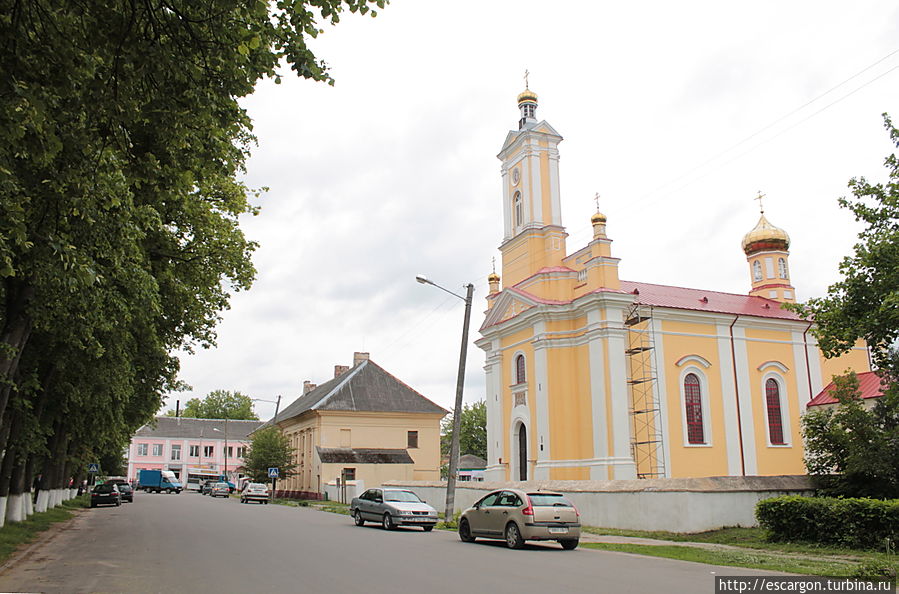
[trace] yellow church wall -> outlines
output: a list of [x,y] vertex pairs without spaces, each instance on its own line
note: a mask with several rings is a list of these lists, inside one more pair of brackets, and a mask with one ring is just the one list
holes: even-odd
[[[514,364],[514,358],[519,352],[525,356],[526,377],[528,384],[527,405],[528,413],[531,419],[536,419],[536,405],[533,391],[537,385],[531,385],[534,375],[534,354],[531,340],[534,334],[533,328],[525,328],[521,330],[502,337],[500,347],[504,354],[501,370],[501,380],[503,420],[501,441],[504,445],[503,450],[505,454],[502,460],[505,466],[506,480],[511,480],[512,466],[512,450],[518,446],[511,441],[512,417],[514,405],[514,398],[511,387],[516,383]],[[529,457],[533,459],[535,433],[533,424],[529,428]]]
[[[800,424],[800,413],[796,396],[798,389],[796,369],[804,362],[795,362],[793,354],[792,333],[788,330],[781,331],[752,328],[747,328],[745,332],[749,379],[751,405],[754,427],[748,428],[744,422],[743,431],[752,430],[756,446],[757,475],[801,474],[805,472]],[[764,381],[770,371],[775,372],[783,381],[785,392],[781,398],[784,436],[789,445],[773,445],[769,444],[767,417],[767,404]],[[787,371],[769,367],[758,370],[759,366],[772,361],[777,362],[786,367]]]
[[[721,391],[721,362],[718,355],[717,326],[712,323],[706,324],[680,321],[662,320],[662,331],[663,351],[665,355],[665,387],[668,422],[666,435],[670,460],[667,467],[674,478],[686,477],[720,476],[728,474],[724,414]],[[695,365],[704,379],[703,390],[707,391],[708,410],[703,410],[703,414],[708,414],[708,425],[707,445],[692,445],[687,443],[681,381],[681,376],[685,366],[676,366],[677,361],[689,354],[700,357],[709,363],[708,367],[699,364]]]
[[[593,457],[592,436],[591,406],[588,382],[584,381],[589,375],[588,347],[585,345],[560,348],[552,348],[547,350],[547,365],[551,373],[548,378],[548,392],[550,443],[550,451],[553,459],[571,460],[586,459]],[[550,477],[554,478],[557,473],[551,472]]]
[[824,358],[823,354],[819,357],[822,374],[822,388],[832,381],[833,376],[845,374],[847,370],[853,370],[857,373],[871,371],[869,356],[865,342],[860,340],[856,344],[849,352],[837,357],[829,359]]

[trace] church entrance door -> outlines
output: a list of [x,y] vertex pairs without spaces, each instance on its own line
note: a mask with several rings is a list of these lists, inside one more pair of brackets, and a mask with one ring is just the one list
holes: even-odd
[[522,423],[519,427],[518,436],[518,449],[519,475],[518,480],[524,481],[527,480],[527,432],[525,427]]

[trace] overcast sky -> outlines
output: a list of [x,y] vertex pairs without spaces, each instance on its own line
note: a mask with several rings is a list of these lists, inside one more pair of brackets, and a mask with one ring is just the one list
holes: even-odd
[[[257,399],[284,398],[281,409],[301,394],[303,380],[321,383],[332,377],[334,364],[352,364],[353,351],[368,351],[375,362],[445,408],[452,409],[464,306],[460,300],[414,280],[418,272],[461,294],[467,281],[476,285],[465,392],[466,403],[484,398],[484,353],[473,344],[484,317],[487,276],[502,236],[500,162],[495,158],[508,131],[518,127],[517,94],[524,89],[523,72],[539,97],[538,115],[562,134],[560,170],[563,215],[569,254],[589,242],[595,192],[599,193],[623,279],[739,293],[748,293],[751,279],[739,242],[758,220],[757,190],[766,193],[766,217],[791,235],[791,277],[800,300],[822,295],[837,278],[837,262],[850,252],[859,228],[837,202],[853,176],[885,180],[884,159],[893,149],[879,115],[887,111],[899,120],[899,6],[895,1],[617,2],[454,1],[395,0],[374,19],[349,14],[311,44],[330,67],[335,87],[285,76],[281,86],[263,81],[245,102],[260,142],[248,164],[247,183],[270,189],[259,201],[262,213],[243,222],[246,234],[261,245],[254,258],[259,277],[251,291],[235,294],[218,330],[218,347],[182,357],[182,377],[193,389],[169,398],[169,405],[219,389],[238,390]],[[257,403],[261,418],[271,418],[275,404]]]

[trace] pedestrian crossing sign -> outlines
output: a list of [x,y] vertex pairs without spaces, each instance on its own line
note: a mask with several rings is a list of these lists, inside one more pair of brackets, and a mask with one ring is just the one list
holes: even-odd
[[272,467],[268,468],[268,477],[271,478],[278,478],[279,476],[279,468],[275,467]]
[[89,473],[98,473],[99,471],[99,464],[97,463],[89,463],[87,469]]

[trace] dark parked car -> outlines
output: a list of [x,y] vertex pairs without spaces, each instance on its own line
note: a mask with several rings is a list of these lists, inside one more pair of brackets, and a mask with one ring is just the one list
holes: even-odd
[[91,498],[90,507],[93,508],[99,505],[110,505],[121,506],[121,494],[117,485],[108,483],[104,484],[96,485],[91,492]]
[[408,490],[395,488],[378,488],[366,490],[362,495],[353,499],[351,503],[351,513],[357,526],[362,526],[366,520],[381,523],[385,529],[391,530],[400,525],[420,526],[426,531],[431,531],[437,523],[438,517],[435,509],[423,501],[413,492]]
[[122,501],[127,501],[133,503],[134,490],[130,484],[126,483],[122,483],[116,485],[120,492]]

